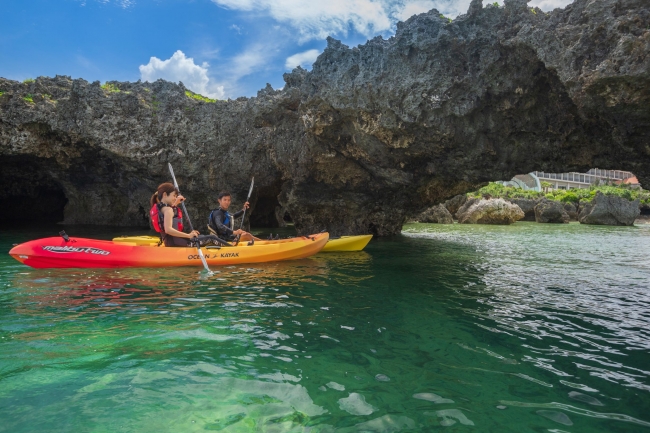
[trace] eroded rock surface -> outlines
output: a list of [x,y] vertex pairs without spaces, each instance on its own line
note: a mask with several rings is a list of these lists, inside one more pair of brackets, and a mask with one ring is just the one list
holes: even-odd
[[444,204],[439,204],[428,209],[421,214],[417,218],[416,216],[416,221],[423,223],[453,224],[453,218],[451,213],[447,209]]
[[585,204],[578,218],[581,224],[630,226],[634,224],[635,219],[640,215],[639,200],[631,201],[624,198],[612,195],[605,195],[598,191],[592,201]]
[[465,203],[467,200],[467,194],[459,194],[446,201],[443,203],[448,212],[453,216]]
[[467,13],[450,23],[436,9],[400,23],[391,39],[375,38],[353,49],[331,38],[310,72],[298,68],[285,76],[286,86],[278,92],[268,86],[255,97],[205,103],[186,95],[184,86],[170,83],[91,83],[66,77],[42,78],[26,84],[0,79],[0,146],[1,200],[21,203],[27,210],[48,195],[49,219],[74,223],[146,226],[147,201],[158,183],[169,179],[166,162],[172,162],[196,226],[203,225],[220,189],[232,190],[235,208],[243,201],[253,174],[257,185],[252,201],[251,223],[274,225],[276,207],[285,208],[301,234],[328,229],[333,235],[367,233],[385,235],[399,232],[404,221],[427,207],[476,188],[488,181],[536,170],[552,172],[609,167],[633,171],[644,185],[650,184],[650,56],[650,11],[645,0],[577,0],[566,8],[545,13],[520,1],[508,1],[505,7],[486,6],[475,0]]
[[491,199],[473,199],[469,199],[459,210],[456,215],[460,224],[481,224],[508,225],[524,218],[524,212],[517,206],[501,198]]
[[570,218],[564,207],[564,204],[559,202],[544,199],[537,203],[534,208],[535,220],[539,223],[569,223]]
[[522,211],[526,214],[522,220],[527,221],[536,221],[535,211],[535,207],[539,202],[541,200],[525,199],[509,199],[508,201],[520,207]]

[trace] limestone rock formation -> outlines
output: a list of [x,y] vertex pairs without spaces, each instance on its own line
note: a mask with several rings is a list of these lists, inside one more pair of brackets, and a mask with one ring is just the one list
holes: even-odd
[[459,194],[448,200],[443,203],[448,212],[453,216],[465,203],[467,200],[467,194]]
[[457,213],[458,222],[464,224],[483,224],[508,225],[520,220],[524,217],[524,212],[517,206],[503,199],[498,198],[496,199],[471,199],[466,202]]
[[585,204],[579,216],[579,223],[584,224],[624,226],[628,226],[633,225],[636,218],[640,215],[639,200],[632,201],[613,195],[605,195],[598,191],[591,202]]
[[331,38],[310,72],[300,68],[284,76],[286,84],[282,90],[262,89],[256,97],[214,102],[197,99],[181,85],[159,81],[151,83],[88,82],[61,76],[22,83],[0,78],[0,198],[26,211],[5,213],[3,220],[27,213],[44,220],[72,223],[147,226],[148,199],[159,182],[168,180],[167,163],[172,161],[193,220],[203,225],[220,189],[231,189],[235,208],[243,202],[252,175],[256,181],[250,216],[252,225],[278,224],[274,209],[284,207],[301,234],[328,229],[332,235],[367,233],[385,235],[399,232],[404,221],[425,208],[476,188],[490,180],[505,179],[526,171],[582,171],[597,165],[633,171],[643,184],[650,184],[650,153],[647,138],[650,134],[650,11],[645,0],[577,0],[565,8],[546,13],[515,0],[498,7],[474,0],[468,13],[450,22],[435,9],[397,24],[395,36],[386,40],[379,37],[353,48]]
[[545,199],[543,199],[534,207],[535,219],[538,223],[569,223],[570,218],[562,203]]
[[530,199],[526,199],[520,198],[522,199],[508,199],[508,201],[520,207],[523,212],[525,216],[524,215],[523,221],[536,221],[535,211],[535,207],[539,202],[539,200]]
[[568,215],[570,219],[570,220],[577,221],[578,219],[578,212],[577,205],[573,203],[568,202],[563,204],[564,210]]
[[453,224],[453,218],[451,214],[443,204],[439,204],[430,208],[426,210],[416,218],[417,221],[423,223]]

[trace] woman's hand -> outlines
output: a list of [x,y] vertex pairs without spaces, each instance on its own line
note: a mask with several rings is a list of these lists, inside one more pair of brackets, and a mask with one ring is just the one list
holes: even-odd
[[190,240],[191,239],[192,239],[199,236],[199,231],[195,230],[194,230],[188,234]]
[[185,199],[185,197],[179,194],[176,198],[173,204],[175,207],[181,204]]
[[243,235],[247,234],[247,232],[241,229],[240,229],[233,231],[233,234],[236,235]]

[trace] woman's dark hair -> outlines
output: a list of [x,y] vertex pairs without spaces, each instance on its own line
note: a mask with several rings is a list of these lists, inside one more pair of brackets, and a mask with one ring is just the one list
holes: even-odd
[[227,196],[231,196],[230,192],[224,190],[219,193],[218,198],[220,201],[223,197]]
[[150,201],[150,205],[152,206],[160,202],[162,198],[164,193],[170,194],[175,191],[178,193],[177,188],[171,183],[167,182],[159,185],[156,192],[152,196]]

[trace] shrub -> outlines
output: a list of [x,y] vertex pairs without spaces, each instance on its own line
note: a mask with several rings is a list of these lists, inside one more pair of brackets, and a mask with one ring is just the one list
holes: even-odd
[[109,92],[118,93],[122,91],[115,85],[107,82],[102,85],[101,86],[102,89]]
[[209,103],[215,103],[217,99],[214,99],[208,98],[199,94],[197,94],[186,89],[185,94],[185,95],[190,98],[194,99],[198,101]]
[[32,78],[28,78],[23,81],[24,84],[27,84],[35,82],[36,81]]
[[566,191],[563,195],[559,197],[559,201],[566,203],[575,203],[579,202],[579,198],[577,194],[574,192],[570,191]]
[[33,99],[33,95],[31,94],[27,94],[26,96],[22,98],[25,101],[29,103],[34,103]]
[[598,191],[606,195],[614,195],[632,201],[638,199],[643,203],[650,203],[650,191],[639,189],[632,189],[628,186],[616,185],[592,185],[589,189],[551,190],[546,193],[505,186],[499,183],[492,182],[478,190],[467,194],[471,198],[478,198],[489,195],[495,198],[516,199],[538,199],[544,197],[550,200],[566,203],[577,203],[581,201],[588,202],[594,198]]

